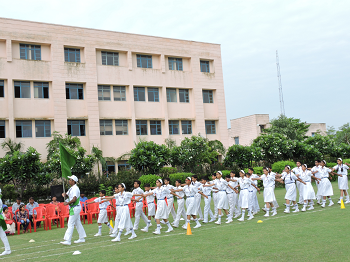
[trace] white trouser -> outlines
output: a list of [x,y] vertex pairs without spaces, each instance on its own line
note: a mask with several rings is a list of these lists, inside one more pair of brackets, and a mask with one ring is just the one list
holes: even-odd
[[174,201],[174,199],[172,196],[171,198],[167,198],[167,205],[168,205],[167,207],[168,217],[170,216],[170,212],[172,214],[173,218],[174,221],[176,218],[176,213],[173,205]]
[[218,194],[217,192],[213,192],[213,196],[214,208],[214,216],[217,217],[218,213],[217,205],[218,199]]
[[9,243],[6,235],[1,226],[0,228],[0,237],[4,245],[5,249],[5,251],[11,251]]
[[205,204],[204,209],[204,222],[208,222],[208,216],[209,214],[212,220],[214,217],[214,215],[210,207],[211,203],[211,197],[212,196],[208,195],[208,200],[205,196],[204,199]]
[[296,184],[299,192],[299,203],[305,202],[304,201],[301,182],[297,181],[296,180]]
[[320,192],[319,187],[320,183],[318,183],[316,182],[317,189],[317,193],[316,197],[318,201],[318,202],[322,202],[322,196],[318,193]]
[[81,206],[79,205],[75,207],[74,208],[74,215],[70,215],[69,218],[68,223],[68,227],[64,236],[64,240],[70,242],[71,242],[72,234],[73,236],[74,226],[75,226],[79,235],[79,239],[82,239],[86,237],[86,234],[81,222],[80,219]]
[[229,204],[229,216],[232,217],[233,217],[233,214],[235,210],[236,195],[233,191],[232,193],[227,193],[228,200]]
[[176,218],[174,222],[174,225],[178,225],[180,220],[181,216],[182,215],[186,222],[187,218],[184,205],[185,201],[183,198],[181,199],[177,199],[177,211]]
[[143,202],[137,202],[135,208],[135,214],[134,229],[138,229],[140,218],[141,216],[142,218],[146,224],[147,226],[148,220],[148,219],[146,215],[144,213],[142,209],[143,209]]
[[201,195],[198,193],[197,193],[194,198],[195,198],[195,204],[197,207],[197,211],[199,218],[203,219],[203,215],[200,204],[201,204]]

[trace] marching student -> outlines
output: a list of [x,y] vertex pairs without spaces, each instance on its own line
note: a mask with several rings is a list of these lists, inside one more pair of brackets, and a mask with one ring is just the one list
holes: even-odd
[[340,198],[338,204],[340,204],[343,198],[345,194],[346,198],[345,204],[350,203],[349,196],[347,191],[349,187],[348,186],[348,179],[347,174],[348,176],[348,171],[350,164],[347,163],[343,164],[343,162],[342,158],[338,158],[337,161],[337,166],[334,166],[332,170],[332,171],[336,171],[338,173],[332,173],[338,175],[338,187],[340,191]]
[[[172,192],[176,192],[179,197],[177,197],[177,209],[176,218],[174,222],[173,221],[173,226],[177,228],[179,225],[180,220],[182,215],[186,222],[187,217],[184,205],[185,202],[184,197],[183,187],[181,185],[181,180],[176,180],[175,184],[176,186],[173,190]],[[180,197],[182,198],[179,198]]]
[[[120,206],[118,195],[119,191],[118,186],[117,184],[114,188],[114,193],[116,193],[112,196],[106,196],[103,200],[102,202],[108,202],[114,199],[115,199],[116,205],[115,209],[116,211],[114,227],[111,234],[110,233],[110,237],[114,237],[113,238],[117,237],[118,231],[118,223],[117,218],[119,211],[121,204]],[[112,204],[111,206],[114,208]]]
[[[145,197],[147,204],[148,215],[148,219],[146,225],[141,231],[146,232],[148,232],[149,227],[152,226],[151,221],[152,217],[153,217],[155,222],[156,222],[155,215],[155,209],[156,211],[155,204],[155,196],[154,198],[153,192],[150,186],[150,184],[146,183],[144,186],[145,190],[142,196]],[[149,193],[151,193],[153,194],[149,194]],[[134,196],[139,196],[137,195],[136,195]]]
[[106,192],[105,190],[101,190],[99,193],[99,198],[96,198],[94,201],[88,202],[85,204],[88,205],[94,203],[99,203],[99,207],[98,224],[98,233],[93,236],[102,236],[102,223],[106,224],[109,228],[110,229],[109,234],[111,234],[113,230],[113,229],[109,223],[108,220],[107,212],[107,208],[109,205],[109,203],[102,200],[106,199],[105,198]]
[[[296,188],[296,181],[305,185],[306,185],[306,183],[295,175],[291,170],[291,167],[288,165],[286,165],[284,171],[281,175],[282,175],[280,179],[276,179],[276,181],[280,182],[285,184],[286,194],[285,193],[286,207],[283,213],[290,213],[290,205],[292,202],[295,208],[296,209],[292,212],[294,213],[299,212],[299,210],[298,206],[296,202],[297,195]],[[303,193],[298,194],[303,196]],[[301,190],[301,188],[299,185],[299,190]]]
[[[233,217],[234,218],[236,218],[240,216],[241,214],[241,210],[239,206],[239,194],[238,190],[236,194],[235,190],[233,194],[234,196],[234,207],[232,215],[235,214]],[[232,170],[230,173],[230,178],[233,183],[235,189],[236,187],[237,189],[239,175],[237,178],[236,175]],[[231,212],[230,210],[229,212]],[[231,213],[230,214],[231,216]]]
[[[321,173],[319,172],[320,166],[321,161],[319,160],[315,160],[315,165],[314,167],[310,169],[312,174],[317,178],[320,178],[321,180]],[[317,195],[316,193],[317,204],[322,204],[322,196],[319,194],[320,192],[319,186],[320,184],[319,180],[315,180],[317,188]]]
[[[257,214],[260,210],[257,194],[258,190],[253,186],[251,186],[249,190],[253,192],[250,192],[251,197],[250,201],[252,202],[252,213],[253,215]],[[250,167],[248,170],[248,172],[250,175],[249,177],[250,179],[255,178],[259,178],[260,176],[256,174],[254,174],[254,169]],[[258,181],[256,180],[252,180],[252,184],[254,184],[257,188],[258,186]],[[260,195],[260,190],[259,193]]]
[[[203,215],[200,204],[201,202],[201,196],[198,191],[195,196],[195,201],[196,207],[197,205],[199,219],[197,220],[203,220]],[[190,178],[192,178],[192,185],[194,185],[198,190],[201,185],[201,184],[198,180],[198,176],[196,175],[194,175]]]
[[320,194],[322,197],[322,203],[321,207],[323,207],[324,208],[326,203],[326,199],[327,197],[329,201],[329,205],[327,206],[331,206],[335,204],[333,202],[331,198],[331,197],[333,194],[333,190],[332,185],[329,179],[329,173],[333,172],[332,171],[332,170],[326,167],[326,161],[324,160],[322,160],[320,164],[320,166],[319,171],[321,175],[321,179],[319,187],[320,193]]
[[[211,195],[212,187],[203,187],[203,185],[209,184],[208,182],[208,178],[204,177],[201,180],[202,185],[199,188],[200,191],[205,195],[204,198],[205,205],[204,208],[204,219],[203,223],[214,222],[215,220],[213,212],[212,214],[211,205]],[[209,222],[208,220],[209,214],[211,219]]]
[[[228,200],[229,206],[229,214],[226,220],[233,219],[233,214],[235,211],[235,206],[236,202],[238,203],[237,199],[238,193],[238,192],[235,188],[237,187],[238,183],[238,179],[234,177],[232,179],[230,175],[227,175],[225,178],[226,182],[232,187],[226,187],[226,192]],[[232,189],[233,188],[235,189]]]
[[[212,186],[212,195],[214,206],[214,218],[216,219],[218,216],[217,201],[218,203],[218,192],[219,192],[216,188],[215,190]],[[215,181],[216,179],[216,173],[213,173],[212,176],[212,181]],[[238,199],[237,202],[238,204]]]
[[312,174],[308,169],[307,171],[307,166],[308,165],[304,164],[302,166],[302,172],[298,175],[300,179],[302,179],[305,184],[303,186],[303,191],[304,203],[303,207],[301,211],[305,213],[308,201],[310,204],[310,208],[309,206],[308,210],[312,210],[314,209],[313,204],[313,199],[315,199],[315,193],[311,183],[311,178],[314,178],[316,182],[317,181],[322,180],[312,175]]
[[[174,199],[170,192],[166,197],[167,199],[167,208],[168,216],[169,218],[171,212],[174,221],[176,218],[176,214],[173,203],[174,203]],[[164,183],[163,187],[167,188],[170,191],[174,189],[174,185],[173,187],[170,183],[170,179],[168,178],[164,178]]]
[[7,228],[6,223],[2,214],[3,208],[3,203],[1,197],[1,188],[0,190],[0,237],[4,245],[5,249],[0,255],[1,256],[7,255],[11,254],[11,249],[6,235],[5,231]]
[[71,239],[73,234],[74,226],[75,226],[77,230],[79,235],[79,239],[73,242],[76,243],[84,243],[86,235],[84,228],[81,223],[80,218],[81,207],[80,202],[80,192],[79,187],[75,184],[78,182],[78,178],[74,175],[68,176],[70,188],[67,193],[62,193],[63,198],[64,197],[68,196],[68,200],[64,201],[64,205],[69,205],[69,214],[68,227],[64,236],[64,241],[60,242],[61,244],[66,245],[71,245]]
[[[298,190],[299,194],[299,202],[297,203],[302,204],[303,204],[304,200],[303,202],[303,197],[302,192],[303,192],[302,188],[302,184],[301,182],[297,180],[296,182],[296,186]],[[295,175],[296,176],[302,172],[301,162],[297,160],[296,165],[298,165],[291,170]]]
[[144,191],[140,188],[141,182],[138,180],[137,179],[134,183],[134,189],[132,192],[132,193],[135,197],[139,196],[137,199],[135,198],[136,205],[135,206],[135,215],[134,228],[133,226],[134,231],[137,230],[139,225],[140,220],[141,216],[147,226],[148,222],[148,220],[146,215],[144,214],[143,209],[143,197]]
[[264,201],[266,205],[266,209],[265,207],[266,212],[265,217],[269,217],[269,213],[270,207],[271,205],[273,213],[272,216],[273,216],[277,215],[276,206],[274,203],[276,200],[274,193],[275,183],[275,175],[277,175],[273,172],[271,172],[270,168],[266,167],[263,168],[263,173],[264,173],[261,177],[257,178],[253,178],[250,180],[261,180],[263,181],[264,191]]
[[165,223],[168,227],[168,229],[166,233],[173,231],[173,229],[168,220],[168,212],[167,205],[165,201],[165,198],[169,193],[180,198],[182,198],[176,194],[172,192],[167,188],[166,187],[162,187],[163,183],[162,179],[158,179],[156,182],[156,188],[149,193],[143,195],[145,196],[145,197],[152,194],[157,198],[157,208],[156,212],[155,217],[157,224],[157,228],[153,233],[158,235],[161,234],[160,229],[161,229],[160,220],[161,219],[163,219]]

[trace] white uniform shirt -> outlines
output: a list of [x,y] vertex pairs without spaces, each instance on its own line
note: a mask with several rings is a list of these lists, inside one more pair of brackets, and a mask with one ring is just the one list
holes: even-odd
[[109,204],[109,202],[103,202],[102,204],[102,202],[104,199],[104,197],[101,198],[100,196],[98,199],[97,197],[94,201],[94,202],[99,203],[99,208],[102,209],[107,209],[107,208]]
[[158,187],[152,191],[154,196],[156,196],[157,200],[164,200],[165,197],[169,194],[170,194],[170,190],[165,187],[162,187],[158,188]]
[[[250,179],[255,178],[259,178],[261,177],[256,174],[252,174],[250,177]],[[253,183],[256,187],[258,185],[258,181],[256,180],[252,180],[252,185]]]
[[287,184],[296,183],[294,182],[298,179],[297,178],[293,172],[290,172],[288,175],[285,171],[284,173],[283,171],[282,176],[281,178],[285,181],[284,182],[287,186]]
[[263,179],[263,184],[264,188],[269,187],[273,187],[275,184],[275,173],[272,172],[267,175],[267,176],[264,174],[260,177],[262,181]]
[[116,206],[120,206],[119,196],[118,198],[119,192],[118,194],[114,194],[114,197],[116,201]]
[[300,167],[296,167],[291,170],[295,175],[297,175],[301,173],[302,171],[301,165]]
[[318,178],[321,178],[322,177],[320,171],[319,173],[320,166],[315,166],[311,169],[311,173],[312,172],[318,171],[315,173],[314,172],[314,176]]
[[[208,187],[204,187],[203,184],[199,187],[199,190],[204,194],[208,196],[212,195],[211,194],[212,188],[212,186]],[[209,183],[206,183],[207,186]]]
[[81,197],[80,196],[80,192],[79,188],[76,184],[74,185],[69,189],[67,193],[69,200],[66,200],[66,202],[67,202],[71,201],[74,197],[75,196],[77,198]]
[[131,203],[131,199],[133,196],[134,195],[130,192],[123,192],[123,195],[122,193],[118,193],[118,197],[119,203],[121,206],[127,205]]
[[249,178],[245,177],[241,178],[241,176],[238,180],[238,182],[242,191],[244,189],[249,189],[250,186],[252,182]]
[[153,190],[148,190],[150,191],[145,191],[145,194],[152,193],[152,195],[148,195],[146,198],[147,203],[149,203],[154,202],[155,198],[153,192]]
[[221,178],[222,179],[217,179],[214,181],[215,185],[216,188],[221,191],[226,191],[228,183],[227,181]]
[[[342,165],[338,165],[334,166],[335,171],[339,174],[344,175],[342,176],[346,176],[348,175],[348,171],[349,167],[347,165],[341,164]],[[344,171],[341,171],[342,170]]]
[[[231,187],[227,186],[226,191],[226,193],[233,193],[234,191]],[[229,185],[233,187],[234,188],[237,184],[237,182],[229,181],[228,184]]]
[[197,190],[197,196],[200,194],[198,192],[200,191],[198,190],[199,188],[202,184],[201,182],[197,181],[195,182],[191,182],[191,183]]
[[[181,191],[176,192],[177,195],[183,198],[184,196],[185,195],[183,190]],[[180,186],[178,187],[174,187],[174,190],[179,190],[184,188]],[[180,198],[178,197],[177,197],[178,199]]]
[[[163,188],[167,188],[171,193],[171,189],[175,189],[173,188],[175,187],[169,184],[167,185],[163,185]],[[173,195],[169,193],[169,195],[168,193],[166,197],[168,198],[168,199],[173,197]]]
[[[132,192],[132,194],[143,195],[144,193],[144,191],[139,187],[137,188],[135,188]],[[137,202],[142,202],[142,196],[141,199]],[[134,198],[136,199],[140,197],[138,197],[138,196]]]
[[331,172],[331,169],[330,169],[326,167],[320,167],[319,170],[321,180],[323,178],[329,177],[329,172]]
[[198,190],[195,186],[191,185],[185,185],[183,188],[183,192],[185,193],[186,197],[191,197],[198,193]]
[[303,171],[298,175],[300,175],[300,179],[302,179],[305,183],[307,182],[311,182],[311,178],[312,174],[310,171],[306,170],[307,171]]

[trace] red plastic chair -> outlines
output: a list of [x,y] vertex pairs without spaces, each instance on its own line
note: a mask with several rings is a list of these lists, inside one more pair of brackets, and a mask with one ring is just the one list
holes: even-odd
[[99,204],[97,203],[92,203],[94,204],[89,204],[88,207],[88,216],[89,220],[91,223],[92,225],[92,217],[96,215],[96,219],[98,218],[99,210]]
[[148,214],[147,209],[148,211],[148,206],[147,202],[145,198],[144,197],[142,203],[143,201],[143,212],[146,214]]
[[49,227],[50,231],[51,229],[52,220],[56,220],[57,224],[57,228],[58,228],[59,220],[60,222],[61,218],[59,215],[59,208],[56,215],[56,206],[54,205],[48,204],[50,205],[46,205],[46,213],[47,217],[46,218],[48,227],[47,225],[46,229],[47,231]]
[[83,204],[84,204],[86,208],[86,202],[80,202],[81,208],[80,217],[82,221],[83,219],[85,225],[85,218],[87,215],[88,223],[89,224],[90,224],[89,215],[88,217],[88,212],[86,211],[87,207],[84,212]]
[[[19,208],[17,211],[16,209],[15,216],[16,221],[15,221],[17,226],[18,236],[20,233],[21,222],[17,221],[17,213],[19,212]],[[30,231],[31,234],[32,232],[31,224],[30,221],[28,227]],[[29,210],[25,209],[26,212],[27,210],[27,219],[29,219]]]
[[67,218],[67,222],[68,224],[69,216],[69,206],[64,206],[63,202],[62,204],[59,204],[59,208],[60,212],[59,213],[61,228],[64,228],[64,222],[65,218]]
[[[36,232],[36,223],[39,222],[43,221],[44,225],[44,229],[46,230],[46,221],[47,223],[46,214],[46,209],[40,206],[33,209],[33,218],[34,228],[34,232]],[[36,217],[35,214],[35,210],[36,212]]]
[[130,214],[130,218],[133,218],[135,215],[135,204],[133,200],[130,204],[128,204]]
[[8,207],[9,212],[12,213],[12,206],[10,207]]

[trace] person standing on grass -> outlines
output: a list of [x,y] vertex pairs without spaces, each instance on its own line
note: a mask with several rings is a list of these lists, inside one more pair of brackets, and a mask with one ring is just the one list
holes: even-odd
[[[166,197],[167,199],[167,208],[168,216],[169,218],[171,212],[174,221],[176,218],[176,213],[174,207],[174,199],[170,192]],[[170,184],[170,179],[168,178],[164,178],[164,183],[163,187],[167,188],[170,191],[172,191],[174,188],[175,187]]]
[[178,194],[177,195],[180,197],[177,197],[177,209],[176,218],[172,225],[177,228],[179,225],[181,214],[186,221],[186,214],[184,204],[185,203],[184,196],[183,188],[181,185],[181,180],[176,180],[175,185],[177,186],[171,191]]
[[314,176],[312,174],[308,169],[307,171],[307,166],[308,165],[304,164],[302,166],[302,172],[297,176],[306,184],[302,187],[303,189],[304,203],[303,207],[301,211],[305,213],[308,202],[310,203],[310,208],[309,206],[308,210],[312,210],[314,209],[313,204],[313,199],[315,199],[316,198],[314,190],[311,183],[311,178],[314,178],[316,182],[320,181],[321,179]]
[[61,244],[66,245],[71,245],[71,241],[75,225],[79,235],[79,239],[73,242],[76,243],[84,243],[86,235],[85,231],[81,223],[80,218],[81,207],[80,202],[80,190],[76,183],[78,182],[78,178],[74,175],[71,176],[68,176],[69,181],[68,182],[71,187],[70,188],[67,193],[63,193],[62,195],[65,199],[66,195],[69,198],[64,202],[64,206],[69,205],[69,214],[68,227],[64,236],[64,241],[60,242]]
[[[252,184],[253,184],[257,187],[255,187],[252,185],[251,185],[249,190],[252,191],[250,195],[251,196],[250,200],[252,208],[252,215],[253,215],[257,214],[260,210],[257,194],[258,190],[255,188],[258,188],[258,181],[256,180],[252,180]],[[250,179],[255,178],[259,178],[260,176],[256,174],[254,174],[254,169],[250,167],[247,172],[251,175],[249,177]],[[260,190],[259,193],[260,195]]]
[[107,212],[107,208],[109,205],[109,203],[102,200],[106,199],[105,198],[106,192],[105,190],[101,190],[99,193],[99,198],[94,199],[96,200],[90,202],[86,202],[86,206],[87,205],[95,203],[99,203],[99,209],[98,222],[97,220],[98,226],[98,233],[93,236],[102,236],[102,223],[106,224],[110,230],[109,229],[109,234],[111,234],[113,230],[113,229],[109,223],[108,220]]
[[[145,191],[143,195],[144,197],[147,193],[148,195],[145,198],[147,203],[148,217],[147,223],[145,228],[141,229],[141,231],[146,232],[148,232],[149,227],[152,226],[151,222],[152,216],[154,219],[156,223],[155,214],[155,209],[156,211],[155,204],[155,198],[153,194],[151,189],[150,184],[146,184],[144,185]],[[152,194],[148,194],[150,193],[152,193]]]
[[11,254],[11,249],[5,231],[7,228],[7,226],[2,213],[3,211],[3,203],[1,197],[1,188],[0,191],[0,237],[4,245],[5,249],[0,255],[1,256],[7,255]]
[[[199,188],[199,189],[204,195],[204,200],[205,204],[204,209],[204,219],[203,223],[214,222],[215,220],[214,215],[211,209],[211,195],[212,187],[204,187],[203,185],[209,184],[208,181],[209,180],[205,177],[204,176],[201,180],[202,185]],[[209,214],[211,219],[209,222],[208,220]]]
[[[296,186],[296,181],[305,185],[306,185],[306,183],[295,175],[291,170],[291,167],[288,165],[286,165],[284,171],[281,175],[282,175],[281,178],[275,180],[277,181],[285,184],[286,194],[285,193],[286,207],[283,213],[290,213],[290,205],[292,202],[295,208],[296,209],[292,212],[294,213],[299,212],[298,204],[296,202],[297,195]],[[300,186],[298,187],[300,195],[303,195],[303,192],[300,193],[300,191],[303,187]],[[298,177],[300,173],[301,172],[299,172]]]
[[[319,172],[321,161],[319,160],[315,160],[315,166],[313,168],[309,169],[314,176],[321,179],[321,173]],[[320,190],[320,184],[319,180],[315,180],[317,188],[317,193],[316,197],[317,201],[317,204],[322,204],[322,196],[318,193],[322,192]]]
[[[235,210],[235,206],[237,197],[238,196],[238,192],[235,188],[238,184],[237,179],[232,179],[230,175],[226,175],[225,179],[231,187],[227,187],[226,190],[229,206],[229,215],[227,218],[227,220],[231,219],[232,221],[233,217],[233,214]],[[233,188],[235,189],[232,189]]]
[[116,213],[114,227],[111,234],[110,233],[110,237],[114,237],[113,238],[117,237],[118,231],[118,223],[117,218],[119,211],[121,204],[120,206],[118,195],[119,191],[118,186],[117,184],[114,188],[114,193],[116,193],[112,196],[107,196],[101,201],[104,202],[108,202],[114,199],[115,199],[116,204],[115,211],[116,209]]
[[[303,192],[302,188],[302,184],[301,182],[297,180],[296,182],[296,186],[298,190],[299,194],[299,201],[298,203],[302,204],[303,202],[303,197],[302,192]],[[294,174],[296,176],[302,172],[301,162],[297,160],[296,165],[298,165],[291,170]]]
[[[332,201],[331,197],[333,194],[333,190],[332,185],[329,179],[329,175],[332,171],[332,170],[326,167],[326,161],[324,160],[322,160],[320,164],[319,173],[320,171],[321,179],[319,188],[320,190],[320,194],[322,197],[322,203],[321,207],[323,207],[324,209],[326,202],[327,197],[329,201],[329,205],[327,206],[330,206],[334,205],[333,201]],[[343,175],[338,175],[341,176]]]
[[[212,194],[214,206],[214,218],[216,219],[218,216],[218,211],[217,207],[218,199],[218,194],[219,190],[212,188]],[[212,184],[210,183],[216,180],[216,173],[213,173],[212,176],[212,181],[208,184]],[[237,201],[238,203],[238,200]]]
[[347,163],[343,164],[343,162],[342,158],[338,158],[337,161],[337,166],[334,166],[332,170],[332,171],[336,171],[338,173],[333,173],[338,175],[338,187],[340,191],[340,200],[339,198],[338,204],[340,204],[345,194],[346,199],[345,204],[350,203],[349,196],[347,191],[349,187],[348,186],[348,179],[347,174],[348,176],[348,170],[350,166],[350,164]]
[[[195,196],[195,203],[197,207],[198,211],[197,212],[199,217],[198,220],[203,220],[203,215],[200,204],[201,202],[201,196],[199,192],[200,191],[198,191]],[[201,184],[198,180],[198,176],[196,175],[194,175],[190,178],[192,178],[192,185],[196,187],[198,190],[201,185]]]
[[134,183],[134,189],[132,192],[132,193],[136,198],[136,195],[139,196],[136,200],[135,211],[135,217],[134,226],[134,230],[138,230],[140,220],[141,216],[147,226],[148,221],[147,216],[144,214],[143,209],[143,197],[144,191],[140,188],[141,182],[138,180],[137,179]]

